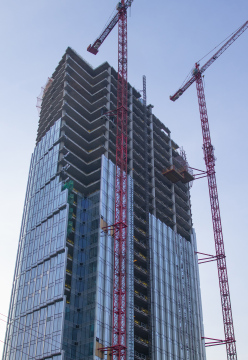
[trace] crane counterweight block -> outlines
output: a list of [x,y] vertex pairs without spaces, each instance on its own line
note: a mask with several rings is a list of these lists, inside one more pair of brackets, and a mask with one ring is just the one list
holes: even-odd
[[94,43],[93,45],[90,44],[87,49],[87,51],[95,55],[98,53],[98,48],[100,47],[101,43],[101,42],[98,38]]

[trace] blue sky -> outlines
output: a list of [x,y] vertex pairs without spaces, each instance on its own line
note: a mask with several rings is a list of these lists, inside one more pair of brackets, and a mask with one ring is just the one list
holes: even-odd
[[[70,46],[95,67],[105,61],[117,68],[117,28],[108,36],[97,57],[87,53],[86,48],[99,34],[116,5],[116,0],[62,0],[24,1],[4,0],[0,4],[1,82],[0,92],[1,126],[0,139],[1,143],[0,162],[2,171],[0,179],[2,192],[0,214],[1,228],[0,253],[0,282],[1,286],[0,313],[7,314],[18,240],[30,158],[34,147],[38,121],[38,115],[35,105],[41,87],[53,72],[67,47]],[[142,89],[142,75],[147,75],[147,91],[148,103],[154,104],[154,114],[170,128],[174,140],[185,149],[191,166],[204,169],[200,123],[195,84],[176,102],[169,101],[169,96],[178,89],[196,61],[201,58],[247,20],[248,4],[246,0],[170,1],[154,1],[134,0],[128,19],[128,52],[129,56],[128,75],[130,83],[138,89]],[[238,356],[240,360],[247,360],[246,340],[248,319],[247,302],[247,255],[248,251],[247,232],[247,145],[248,120],[247,83],[248,29],[205,73],[205,90],[212,141],[215,147],[217,179],[226,252]],[[223,331],[216,263],[200,265],[205,337],[223,338]],[[193,220],[197,235],[199,251],[214,254],[214,245],[207,183],[205,179],[195,181],[191,193]],[[207,349],[207,359],[218,360],[226,358],[224,346]],[[0,320],[0,340],[4,340],[5,323]]]

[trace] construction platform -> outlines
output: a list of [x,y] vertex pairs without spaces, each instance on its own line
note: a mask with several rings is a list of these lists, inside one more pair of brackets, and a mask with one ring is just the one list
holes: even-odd
[[176,182],[180,181],[185,184],[186,183],[188,183],[194,180],[194,178],[192,174],[191,174],[184,168],[180,170],[181,169],[176,169],[175,166],[171,166],[170,168],[162,171],[162,173],[167,179],[173,183],[178,183]]
[[194,176],[187,171],[188,170],[183,170],[181,173],[183,177],[182,183],[188,183],[194,180]]

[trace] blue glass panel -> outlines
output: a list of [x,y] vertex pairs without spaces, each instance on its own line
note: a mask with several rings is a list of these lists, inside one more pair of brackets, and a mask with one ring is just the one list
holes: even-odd
[[[205,359],[205,351],[202,347],[201,337],[198,324],[201,324],[200,302],[197,303],[193,300],[199,295],[200,291],[198,285],[192,281],[191,273],[198,269],[198,265],[195,261],[194,243],[188,241],[176,234],[169,228],[153,216],[150,216],[150,231],[151,237],[150,244],[152,255],[152,271],[153,275],[152,280],[152,316],[154,320],[154,325],[153,336],[155,340],[155,351],[159,359],[168,359],[190,359],[194,358]],[[193,317],[193,306],[195,315]]]

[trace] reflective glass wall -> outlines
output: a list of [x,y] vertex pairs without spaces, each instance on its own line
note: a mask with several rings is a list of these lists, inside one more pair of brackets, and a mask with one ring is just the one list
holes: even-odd
[[194,233],[192,236],[191,242],[186,240],[164,224],[154,216],[150,215],[150,239],[151,279],[152,298],[151,315],[152,321],[153,347],[152,351],[154,360],[205,360],[205,347],[201,338],[203,336],[203,329],[200,294],[198,267],[196,253],[196,243]]
[[7,327],[3,360],[50,359],[62,360],[62,337],[64,318],[64,310],[65,304],[64,297],[65,269],[67,252],[65,247],[67,223],[68,219],[67,190],[62,191],[62,186],[57,175],[60,128],[61,122],[59,119],[50,129],[37,145],[32,156],[22,222],[12,292],[9,313],[9,322]]
[[[89,360],[95,357],[103,358],[105,355],[97,350],[101,345],[110,346],[112,341],[112,285],[113,263],[113,236],[103,228],[114,223],[115,176],[115,165],[102,155],[101,178],[101,189],[87,196],[78,193],[72,181],[61,184],[57,175],[60,121],[59,119],[36,147],[32,156],[15,272],[9,315],[10,321],[7,328],[3,360],[19,360],[38,359],[61,360],[80,359]],[[127,325],[129,354],[133,352],[133,212],[132,178],[128,178],[128,211],[127,280]]]
[[[108,227],[114,223],[115,193],[115,165],[104,156],[102,156],[101,179],[100,206],[100,227],[98,253],[97,273],[96,322],[95,342],[94,345],[96,358],[102,358],[103,354],[96,350],[102,347],[111,346],[112,342],[112,293],[113,271],[113,237],[111,231]],[[127,244],[127,330],[128,358],[133,358],[134,339],[133,336],[134,331],[133,312],[133,288],[134,284],[133,275],[133,183],[132,178],[128,177],[128,221]],[[107,358],[107,354],[103,355]]]
[[[97,191],[86,197],[78,193],[74,194],[73,202],[77,209],[73,209],[72,218],[69,213],[69,225],[67,230],[67,236],[68,256],[67,260],[65,289],[66,299],[65,317],[63,341],[63,349],[65,350],[64,359],[92,359],[93,353],[93,344],[95,336],[95,332],[97,280],[98,274],[97,267],[97,263],[99,240],[99,207],[100,191]],[[72,220],[72,228],[70,225]]]

